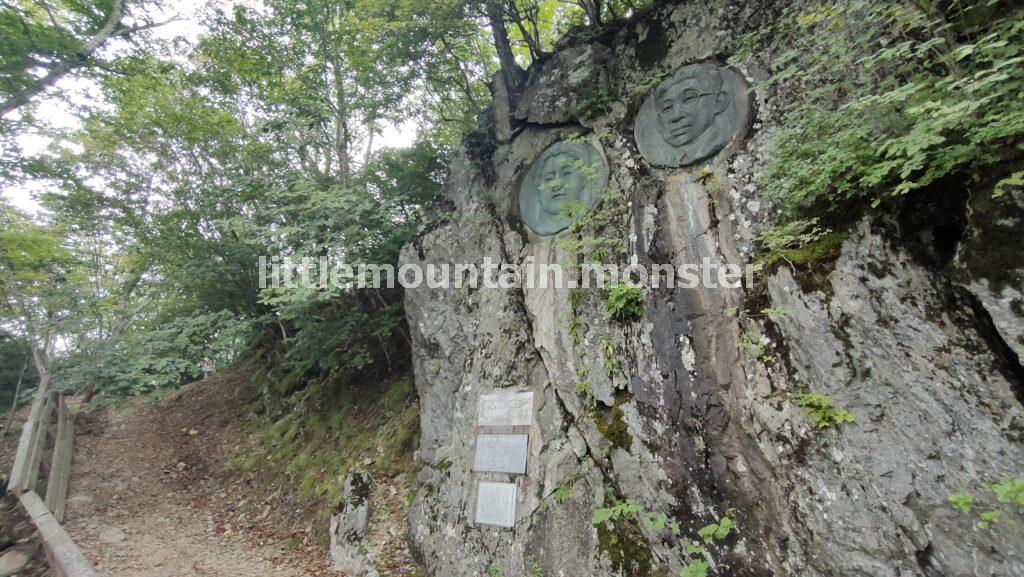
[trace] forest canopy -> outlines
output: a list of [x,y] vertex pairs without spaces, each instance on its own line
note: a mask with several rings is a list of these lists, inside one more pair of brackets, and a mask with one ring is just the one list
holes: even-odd
[[[396,263],[399,249],[415,231],[425,208],[439,195],[450,157],[486,108],[493,74],[515,84],[532,61],[544,58],[570,29],[595,31],[633,13],[644,6],[629,1],[283,0],[183,4],[132,0],[69,1],[15,0],[0,4],[0,175],[4,189],[32,199],[28,211],[4,200],[1,207],[0,292],[4,355],[18,362],[33,359],[25,381],[29,390],[40,379],[63,390],[117,396],[179,386],[220,367],[246,360],[262,368],[268,406],[281,408],[292,393],[318,382],[343,383],[404,371],[408,362],[409,347],[400,289],[364,291],[260,289],[256,264],[260,256],[332,256],[353,263]],[[6,370],[0,387],[14,388],[20,366]]]

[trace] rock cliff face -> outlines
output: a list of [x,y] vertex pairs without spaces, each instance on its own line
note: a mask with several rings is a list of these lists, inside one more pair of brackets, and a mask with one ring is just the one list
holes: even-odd
[[[737,527],[709,547],[705,560],[724,575],[940,576],[1024,575],[1024,527],[1019,522],[981,530],[975,517],[951,508],[948,496],[1024,470],[1023,269],[1021,245],[1023,198],[1003,198],[1002,223],[985,216],[985,204],[952,191],[955,222],[940,229],[924,208],[915,215],[867,220],[854,225],[829,270],[816,276],[784,265],[743,289],[659,287],[648,291],[641,319],[624,322],[609,319],[600,289],[539,288],[409,289],[406,303],[422,410],[419,484],[411,519],[411,539],[435,576],[677,575],[687,562],[686,541],[697,542],[699,529],[730,514]],[[705,163],[681,169],[655,169],[638,156],[631,122],[651,87],[652,73],[706,60],[723,64],[738,53],[741,36],[760,29],[781,6],[716,0],[666,5],[588,43],[565,44],[553,57],[531,68],[525,86],[512,95],[498,82],[486,129],[468,140],[452,169],[446,188],[447,204],[403,250],[402,264],[577,262],[579,248],[570,234],[541,239],[524,226],[518,214],[518,183],[542,150],[558,140],[579,136],[599,138],[609,167],[609,189],[617,195],[596,207],[608,219],[609,258],[621,264],[745,264],[768,212],[754,180],[771,149],[781,110],[799,96],[762,85],[771,55],[753,53],[732,64],[752,87],[752,120],[737,139]],[[525,476],[508,477],[519,489],[515,526],[505,529],[475,523],[474,451],[481,394],[533,391],[536,400]],[[821,430],[792,399],[802,389],[827,394],[856,421]],[[628,499],[669,521],[664,527],[631,514],[594,526],[594,511]],[[995,267],[984,267],[996,231],[1011,238],[1011,252]]]

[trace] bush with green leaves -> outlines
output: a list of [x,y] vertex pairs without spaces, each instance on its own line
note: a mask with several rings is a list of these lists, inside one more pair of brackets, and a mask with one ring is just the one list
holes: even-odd
[[234,362],[249,344],[249,324],[236,318],[226,310],[214,313],[184,314],[129,332],[122,342],[113,343],[107,340],[81,341],[76,351],[55,361],[54,374],[56,381],[63,390],[82,391],[95,387],[108,396],[135,395],[163,388],[179,386],[202,377],[205,371],[224,367]]
[[637,320],[643,316],[644,308],[645,290],[641,287],[624,284],[620,284],[609,287],[607,297],[604,301],[604,306],[606,311],[612,319],[621,322],[627,322]]
[[923,2],[890,3],[856,0],[848,2],[789,7],[777,21],[750,36],[738,59],[770,42],[790,46],[771,63],[773,74],[767,85],[798,93],[802,97],[786,110],[775,152],[760,181],[765,196],[782,210],[778,222],[759,239],[765,254],[810,243],[826,234],[829,226],[847,224],[872,207],[951,178],[971,187],[983,182],[997,194],[1024,181],[1019,162],[1024,158],[1024,102],[1019,93],[1024,80],[1024,9],[1007,2],[980,0],[945,3]]

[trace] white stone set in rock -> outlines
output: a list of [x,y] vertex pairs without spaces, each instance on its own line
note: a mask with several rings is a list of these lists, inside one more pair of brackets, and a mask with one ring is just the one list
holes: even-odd
[[475,502],[475,523],[510,529],[515,525],[518,502],[518,481],[526,477],[529,441],[529,430],[533,422],[533,404],[534,394],[530,392],[484,394],[480,396],[473,473],[476,485]]

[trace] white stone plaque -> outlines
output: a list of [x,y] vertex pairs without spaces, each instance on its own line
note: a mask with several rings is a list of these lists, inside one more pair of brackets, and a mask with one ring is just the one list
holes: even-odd
[[478,489],[476,523],[511,528],[515,523],[515,518],[517,494],[517,486],[513,483],[492,482],[480,481]]
[[517,435],[495,434],[481,434],[477,436],[474,466],[474,471],[520,474],[525,474],[527,459],[528,436],[524,434]]
[[478,426],[528,426],[532,424],[533,410],[533,392],[523,393],[498,393],[481,395],[478,419]]

